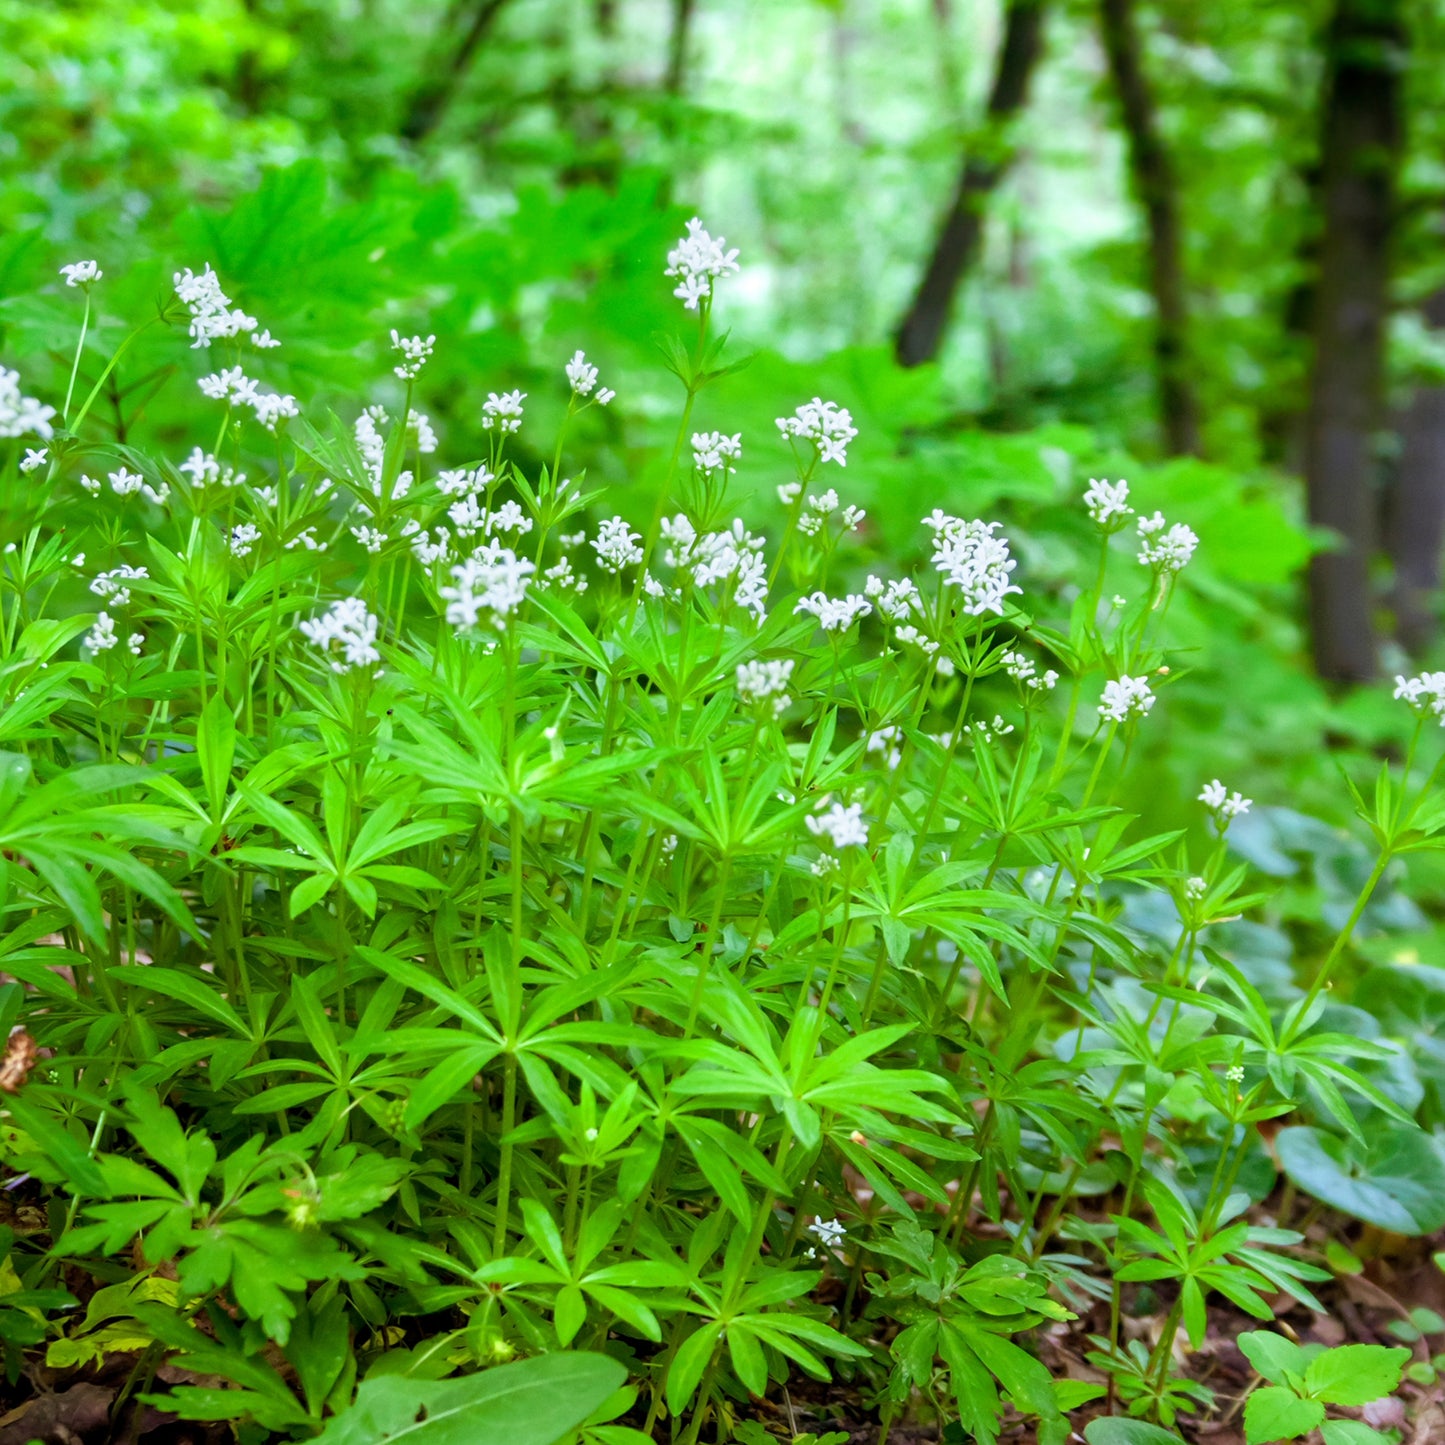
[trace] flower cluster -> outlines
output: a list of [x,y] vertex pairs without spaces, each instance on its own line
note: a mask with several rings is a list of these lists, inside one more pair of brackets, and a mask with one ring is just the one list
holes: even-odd
[[1112,484],[1106,480],[1091,479],[1083,499],[1089,515],[1095,523],[1109,533],[1120,530],[1126,523],[1133,510],[1127,503],[1129,492],[1128,482],[1121,480]]
[[518,389],[501,394],[490,393],[483,405],[482,425],[484,429],[495,430],[504,435],[519,431],[523,416],[523,404],[527,396]]
[[177,469],[181,474],[190,476],[194,489],[203,489],[212,485],[227,489],[244,484],[247,474],[235,471],[231,466],[222,464],[214,455],[203,451],[200,447],[195,447],[185,462],[181,463]]
[[1060,679],[1057,671],[1050,669],[1040,674],[1034,661],[1016,651],[1004,651],[1000,660],[1004,671],[1026,691],[1052,691]]
[[1445,726],[1445,672],[1427,672],[1407,679],[1402,675],[1396,675],[1395,700],[1404,700],[1417,714],[1433,716],[1440,721],[1441,726]]
[[1121,723],[1135,716],[1142,717],[1152,709],[1156,699],[1146,678],[1123,675],[1119,679],[1106,682],[1098,711],[1101,720]]
[[936,511],[923,523],[934,531],[932,566],[943,575],[946,584],[960,592],[962,609],[967,615],[1002,614],[1004,600],[1009,595],[1023,590],[1010,582],[1010,575],[1018,563],[1011,558],[1008,540],[994,535],[1001,524],[965,520]]
[[[83,646],[94,655],[109,651],[120,643],[115,621],[105,610],[97,614],[96,622],[82,640]],[[144,637],[142,633],[131,633],[126,642],[128,651],[137,657],[141,654]]]
[[449,625],[464,630],[474,629],[484,619],[498,629],[505,627],[507,620],[521,607],[536,569],[533,562],[518,557],[514,552],[493,539],[450,570],[454,585],[440,587],[439,596],[447,603],[445,615]]
[[402,337],[394,327],[391,333],[392,349],[400,354],[401,359],[393,369],[394,374],[401,380],[412,381],[418,376],[433,352],[436,339],[435,335]]
[[741,456],[741,433],[730,435],[715,431],[710,433],[695,433],[691,438],[694,466],[698,471],[709,474],[716,473],[727,475],[736,471],[735,463]]
[[1210,812],[1221,831],[1226,828],[1231,820],[1248,812],[1253,802],[1237,791],[1230,794],[1220,780],[1215,779],[1204,786],[1198,798]]
[[15,438],[26,435],[35,435],[46,441],[54,435],[51,420],[55,414],[55,408],[43,405],[34,398],[23,395],[20,386],[18,372],[0,367],[0,438]]
[[1137,558],[1140,563],[1165,574],[1178,573],[1190,561],[1198,544],[1198,537],[1186,524],[1167,525],[1163,515],[1156,511],[1151,518],[1140,517],[1137,524],[1141,547]]
[[321,618],[299,622],[299,629],[315,647],[325,655],[333,672],[344,674],[357,667],[370,667],[380,661],[380,654],[375,645],[378,631],[378,619],[370,613],[362,599],[353,597],[336,601]]
[[836,599],[830,598],[821,590],[797,601],[793,613],[808,613],[816,617],[820,626],[824,631],[841,633],[847,631],[859,618],[872,614],[872,604],[862,595],[852,594]]
[[886,581],[874,575],[869,575],[865,583],[864,592],[882,617],[893,623],[903,623],[922,610],[922,599],[916,584],[910,579],[895,579]]
[[697,310],[700,302],[712,296],[712,284],[723,277],[738,271],[737,248],[724,250],[725,240],[721,236],[715,239],[703,228],[699,219],[695,216],[687,224],[686,234],[668,254],[665,276],[680,278],[672,294],[685,302],[686,309]]
[[87,289],[102,278],[103,273],[94,259],[63,265],[58,273],[64,276],[67,287]]
[[615,516],[600,523],[597,536],[590,543],[596,553],[599,565],[606,571],[615,575],[621,572],[625,566],[640,563],[643,559],[643,551],[639,544],[641,537],[632,532],[623,518]]
[[835,461],[841,466],[846,466],[846,453],[849,442],[858,435],[847,409],[816,397],[796,408],[794,415],[776,419],[776,424],[784,437],[801,439],[810,442],[816,449],[818,460],[823,463]]
[[795,666],[794,659],[758,659],[739,664],[736,670],[736,687],[739,698],[750,705],[768,704],[774,717],[780,717],[792,701],[786,692]]
[[116,607],[124,607],[130,604],[132,593],[127,583],[140,580],[146,580],[150,577],[147,568],[122,564],[115,568],[98,574],[90,584],[89,591]]
[[840,851],[849,847],[866,847],[868,842],[868,829],[862,818],[861,804],[853,804],[847,807],[835,802],[826,812],[808,816],[805,820],[808,831],[816,837],[827,837],[834,850]]
[[584,398],[591,397],[598,405],[607,406],[615,398],[616,392],[610,388],[602,387],[593,395],[599,376],[598,368],[587,361],[584,352],[578,349],[565,367],[565,373],[574,396]]
[[258,383],[245,375],[242,367],[238,365],[200,378],[198,385],[203,394],[212,399],[226,401],[230,406],[251,407],[257,419],[268,430],[274,432],[281,419],[298,416],[299,410],[296,399],[293,395],[260,392]]
[[[230,298],[222,291],[219,279],[208,263],[198,276],[189,267],[174,275],[174,288],[178,297],[190,313],[188,332],[193,339],[193,348],[208,348],[213,340],[233,338],[244,333],[256,333],[257,320],[238,308],[232,309]],[[268,333],[261,333],[263,345],[273,344]]]

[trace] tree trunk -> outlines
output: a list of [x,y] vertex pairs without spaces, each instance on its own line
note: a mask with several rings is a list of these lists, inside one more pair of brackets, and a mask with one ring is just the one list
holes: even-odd
[[453,0],[442,28],[448,38],[470,9],[470,17],[447,58],[442,62],[436,74],[427,78],[413,93],[399,128],[401,137],[415,144],[423,140],[437,128],[454,99],[487,33],[508,0],[478,0],[468,8],[461,0]]
[[1026,102],[1029,82],[1042,52],[1046,0],[1013,0],[1009,7],[986,116],[987,131],[980,146],[964,162],[952,202],[941,227],[916,295],[895,336],[895,354],[901,365],[911,367],[936,359],[957,292],[979,255],[986,202],[1008,170],[1015,156],[1005,133]]
[[675,97],[682,93],[686,70],[687,57],[695,0],[673,0],[673,18],[669,41],[669,52],[668,65],[664,84],[666,92]]
[[1310,610],[1315,665],[1322,678],[1365,681],[1376,674],[1376,655],[1368,568],[1375,543],[1376,436],[1382,415],[1395,175],[1403,147],[1402,59],[1407,43],[1402,0],[1338,0],[1328,35],[1321,147],[1322,236],[1312,332],[1314,352],[1305,440],[1305,471],[1310,521],[1338,533],[1339,547],[1311,559]]
[[[1392,601],[1398,641],[1414,656],[1424,653],[1436,635],[1442,547],[1445,543],[1445,385],[1419,386],[1397,420],[1401,441],[1396,474],[1389,490],[1386,517],[1386,546],[1394,566]],[[1445,328],[1445,288],[1434,293],[1421,308],[1424,321],[1433,329]]]
[[1156,100],[1145,66],[1134,0],[1099,0],[1101,36],[1126,135],[1132,189],[1144,211],[1148,234],[1149,282],[1155,310],[1154,352],[1163,432],[1167,451],[1172,455],[1193,454],[1199,451],[1198,406],[1189,372],[1188,333],[1188,303],[1183,260],[1183,232],[1180,218],[1179,189],[1172,162],[1159,132]]

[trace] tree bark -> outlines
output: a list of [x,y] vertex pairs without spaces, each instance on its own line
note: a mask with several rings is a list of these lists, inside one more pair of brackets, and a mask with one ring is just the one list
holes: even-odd
[[1199,451],[1198,405],[1189,370],[1188,333],[1188,300],[1183,257],[1183,230],[1180,215],[1179,188],[1172,161],[1159,130],[1157,104],[1145,64],[1134,0],[1100,0],[1100,31],[1110,73],[1119,104],[1126,138],[1132,189],[1146,216],[1149,282],[1155,310],[1154,352],[1162,428],[1167,451],[1172,455],[1193,454]]
[[1339,548],[1313,557],[1310,572],[1310,615],[1315,666],[1322,677],[1334,680],[1368,680],[1377,667],[1369,569],[1376,538],[1377,431],[1382,420],[1391,241],[1395,218],[1395,176],[1403,148],[1402,58],[1407,45],[1403,0],[1338,0],[1328,33],[1321,145],[1321,199],[1323,222],[1312,334],[1314,351],[1305,439],[1305,474],[1310,521],[1338,533]]
[[[1445,543],[1445,385],[1419,386],[1397,420],[1401,443],[1393,485],[1389,489],[1385,525],[1386,546],[1393,564],[1392,604],[1398,641],[1414,656],[1424,653],[1436,635],[1442,548]],[[1445,288],[1435,292],[1421,307],[1423,319],[1433,329],[1445,328]]]
[[449,55],[440,66],[439,71],[422,82],[413,93],[399,128],[399,135],[413,143],[419,143],[435,131],[452,103],[487,33],[508,0],[479,0],[468,8],[461,0],[454,0],[442,28],[449,37],[469,10],[470,16]]
[[956,294],[977,259],[982,239],[984,212],[989,197],[1006,174],[1015,156],[1006,132],[1026,102],[1029,84],[1043,49],[1046,0],[1014,0],[1009,6],[986,117],[984,142],[964,161],[951,205],[944,218],[916,294],[895,335],[895,355],[902,366],[916,366],[935,359],[947,327]]

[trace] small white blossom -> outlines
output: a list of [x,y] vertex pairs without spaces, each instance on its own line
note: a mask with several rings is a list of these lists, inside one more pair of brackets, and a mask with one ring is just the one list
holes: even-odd
[[505,435],[519,431],[523,415],[523,402],[527,396],[518,389],[502,394],[490,393],[483,407],[482,426],[489,431],[494,428]]
[[1083,499],[1090,517],[1095,523],[1109,532],[1117,531],[1133,513],[1133,509],[1127,505],[1129,490],[1128,482],[1121,480],[1112,484],[1106,480],[1091,479]]
[[1198,537],[1187,525],[1177,524],[1167,527],[1163,515],[1157,511],[1151,518],[1139,518],[1137,526],[1142,545],[1137,561],[1162,573],[1178,573],[1189,562],[1198,544]]
[[24,396],[20,388],[18,372],[0,367],[0,438],[16,438],[30,433],[47,442],[54,435],[51,420],[55,414],[55,408],[42,405],[36,398]]
[[1238,790],[1230,794],[1221,781],[1215,779],[1204,786],[1198,798],[1213,815],[1217,824],[1225,828],[1231,820],[1248,812],[1252,805],[1252,800],[1245,798]]
[[100,611],[97,616],[95,624],[82,640],[83,646],[93,654],[108,651],[116,646],[119,640],[114,620],[106,611]]
[[679,841],[677,833],[669,833],[663,836],[661,844],[661,852],[664,859],[670,861],[676,853]]
[[1020,685],[1022,691],[1052,691],[1059,680],[1059,674],[1051,669],[1039,674],[1036,663],[1019,652],[1010,650],[1003,653],[1001,660],[1004,671]]
[[897,628],[894,634],[896,640],[908,646],[916,648],[930,657],[938,653],[939,643],[925,634],[912,624],[907,624]]
[[102,483],[98,480],[93,478],[83,473],[79,480],[81,487],[91,495],[98,495],[102,489]]
[[885,580],[870,574],[866,580],[864,591],[866,596],[871,599],[880,615],[894,623],[906,622],[911,616],[922,611],[922,599],[916,584],[910,579]]
[[902,736],[902,729],[895,725],[888,725],[865,735],[865,750],[868,754],[879,753],[883,754],[885,763],[891,771],[900,765],[902,757],[901,748],[896,745]]
[[257,397],[257,382],[247,377],[240,364],[200,378],[198,382],[199,389],[209,398],[246,406],[253,405]]
[[536,568],[530,560],[519,559],[513,551],[492,540],[451,570],[454,585],[441,587],[438,594],[447,604],[445,616],[450,625],[465,630],[476,628],[483,617],[498,629],[504,627],[508,618],[520,608]]
[[142,475],[130,472],[123,466],[116,471],[108,474],[108,479],[114,494],[122,496],[127,496],[140,492],[145,483]]
[[672,294],[685,302],[686,309],[696,310],[702,300],[711,297],[713,282],[738,271],[736,248],[724,250],[724,237],[714,238],[703,228],[699,219],[694,217],[687,224],[686,234],[668,254],[665,276],[679,278],[679,283]]
[[67,287],[87,289],[103,277],[103,272],[94,259],[63,265],[58,273],[64,276]]
[[251,341],[253,346],[259,349],[274,349],[280,347],[282,343],[267,329],[251,332]]
[[715,431],[710,433],[696,433],[691,436],[694,465],[697,470],[706,473],[720,472],[726,475],[736,471],[735,462],[741,458],[741,433],[730,435]]
[[373,526],[362,525],[351,528],[352,534],[369,554],[378,554],[389,539],[387,534]]
[[251,402],[256,418],[268,431],[275,432],[280,421],[299,415],[299,408],[295,396],[271,393],[254,395]]
[[149,574],[145,566],[135,567],[128,564],[122,564],[115,568],[97,575],[90,584],[89,591],[116,607],[125,607],[131,602],[131,592],[126,583],[139,580],[148,580]]
[[1187,899],[1193,902],[1198,902],[1204,898],[1208,890],[1208,884],[1206,879],[1200,876],[1192,876],[1186,880],[1184,891]]
[[1404,700],[1417,714],[1434,716],[1445,727],[1445,671],[1439,672],[1426,672],[1408,679],[1401,675],[1396,675],[1395,700]]
[[526,515],[516,501],[509,500],[499,508],[487,514],[485,524],[486,530],[489,534],[514,532],[524,535],[530,532],[534,525],[532,519]]
[[964,725],[963,732],[980,741],[987,743],[1014,732],[1013,724],[1008,724],[1002,716],[996,714],[991,721],[978,720],[973,723]]
[[807,1226],[807,1231],[817,1237],[825,1248],[835,1248],[840,1245],[846,1236],[846,1228],[835,1218],[826,1222],[820,1217],[816,1217],[814,1222]]
[[196,276],[189,267],[174,276],[175,292],[191,314],[189,333],[193,339],[193,348],[208,348],[213,340],[229,338],[257,329],[257,321],[239,309],[232,309],[230,300],[221,289],[218,277],[207,263],[204,272]]
[[194,488],[201,489],[214,484],[227,489],[246,483],[246,475],[220,463],[214,456],[195,447],[187,460],[179,465],[178,472],[190,476]]
[[643,559],[643,553],[639,544],[641,537],[631,532],[625,521],[619,516],[606,520],[599,524],[598,534],[591,544],[603,569],[615,575],[621,572],[624,567],[640,563]]
[[1224,1076],[1227,1082],[1238,1085],[1243,1082],[1245,1075],[1245,1070],[1243,1066],[1239,1065],[1234,1065],[1225,1070]]
[[564,557],[543,572],[542,576],[544,585],[581,594],[587,590],[588,583],[586,578],[575,572],[569,559]]
[[736,671],[736,689],[741,700],[752,705],[768,703],[775,718],[781,715],[791,703],[787,690],[795,664],[793,659],[755,659],[738,665]]
[[415,380],[434,351],[436,335],[402,337],[394,327],[391,333],[392,349],[400,354],[401,360],[393,369],[395,376],[406,381]]
[[38,450],[27,448],[24,456],[18,464],[21,472],[27,474],[45,465],[48,461],[48,449],[43,448]]
[[260,537],[259,529],[251,523],[244,523],[232,528],[228,540],[228,548],[232,555],[238,558],[249,556]]
[[360,598],[345,598],[334,603],[320,618],[300,621],[299,628],[310,642],[325,655],[333,672],[343,674],[356,667],[369,667],[380,661],[380,654],[375,645],[379,623]]
[[784,437],[810,441],[817,450],[819,460],[824,463],[834,461],[845,467],[847,446],[859,433],[852,424],[850,411],[816,397],[797,408],[793,416],[778,418],[775,423]]
[[1151,710],[1156,700],[1146,678],[1125,675],[1116,681],[1106,682],[1098,711],[1100,719],[1117,722],[1123,722],[1133,716],[1144,716]]
[[861,804],[856,804],[846,807],[835,802],[828,811],[819,815],[810,815],[804,820],[808,829],[815,837],[828,837],[834,849],[839,850],[852,846],[866,847],[868,840],[868,826],[863,822]]
[[851,594],[839,599],[831,599],[821,591],[815,591],[811,596],[798,600],[793,613],[809,613],[815,616],[823,630],[831,632],[844,632],[860,618],[869,615],[873,609],[868,600],[861,595]]
[[935,531],[932,562],[935,570],[943,574],[945,583],[962,594],[962,610],[969,615],[980,616],[986,613],[1002,614],[1005,597],[1023,590],[1009,580],[1017,564],[1011,557],[1008,539],[994,535],[1001,524],[967,521],[936,512],[923,522]]
[[839,871],[841,867],[840,860],[834,855],[823,851],[810,866],[810,871],[814,877],[823,878]]
[[785,506],[791,506],[803,491],[803,485],[801,481],[794,481],[778,485],[776,491],[779,501]]
[[583,351],[578,349],[565,367],[565,374],[572,391],[577,396],[585,398],[591,394],[597,385],[599,374],[596,366],[588,362]]
[[312,525],[305,528],[284,544],[286,550],[294,550],[298,548],[313,552],[325,552],[327,548],[327,543],[318,539],[316,526]]

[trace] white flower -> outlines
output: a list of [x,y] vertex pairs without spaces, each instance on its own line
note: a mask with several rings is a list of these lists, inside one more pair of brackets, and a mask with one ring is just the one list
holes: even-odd
[[237,365],[200,378],[198,385],[203,394],[212,399],[229,401],[233,404],[253,405],[257,398],[257,383],[245,375],[242,367]]
[[257,394],[250,400],[258,421],[268,430],[274,433],[278,424],[282,419],[294,417],[300,413],[295,396],[275,394]]
[[896,640],[908,646],[915,647],[928,656],[932,656],[938,652],[939,644],[910,623],[897,628],[894,634]]
[[599,524],[598,534],[591,544],[603,569],[612,574],[618,574],[626,566],[640,563],[643,559],[643,553],[639,544],[641,537],[631,532],[627,524],[619,515]]
[[972,737],[985,743],[991,742],[996,738],[1008,735],[1014,731],[1013,725],[1007,723],[1002,716],[996,714],[991,721],[978,720],[971,724],[965,724],[962,731]]
[[1004,671],[1020,685],[1022,691],[1052,691],[1059,679],[1059,674],[1052,669],[1039,674],[1035,663],[1020,652],[1010,650],[1003,653],[1001,659]]
[[1408,679],[1401,675],[1396,675],[1395,699],[1404,701],[1418,714],[1435,716],[1445,727],[1445,672],[1427,672]]
[[834,1248],[841,1244],[846,1236],[846,1230],[836,1217],[826,1222],[820,1217],[815,1217],[815,1221],[807,1227],[807,1231],[817,1237],[825,1248]]
[[137,656],[141,655],[144,642],[144,634],[138,632],[130,634],[127,640],[127,646],[132,655]]
[[1227,1082],[1234,1084],[1238,1084],[1243,1082],[1245,1075],[1245,1071],[1242,1065],[1235,1065],[1226,1069],[1224,1076]]
[[191,477],[193,487],[199,490],[214,483],[226,489],[246,483],[245,473],[238,473],[229,466],[224,466],[211,454],[204,452],[199,447],[195,447],[186,461],[179,465],[178,472]]
[[406,425],[409,438],[421,454],[431,454],[437,450],[437,437],[427,415],[411,408],[408,412]]
[[714,238],[703,228],[699,219],[694,217],[687,224],[687,233],[668,254],[665,276],[680,278],[673,294],[684,302],[687,309],[697,309],[700,301],[711,296],[713,282],[738,270],[736,248],[724,251],[724,237]]
[[754,705],[769,703],[774,717],[781,716],[791,702],[787,690],[795,664],[793,659],[756,659],[738,665],[736,671],[736,688],[741,701]]
[[24,396],[20,389],[18,372],[0,367],[0,438],[14,438],[31,433],[48,442],[54,434],[50,422],[55,413],[55,408],[41,405],[35,398]]
[[797,499],[803,489],[802,481],[794,481],[787,483],[781,484],[775,489],[780,502],[785,506],[791,506]]
[[272,349],[280,347],[282,343],[272,335],[268,328],[250,333],[253,346],[259,349]]
[[316,533],[317,528],[313,525],[305,528],[284,544],[286,550],[294,550],[299,547],[312,552],[325,552],[328,544],[318,539]]
[[868,754],[879,753],[884,754],[884,761],[891,771],[900,765],[902,757],[901,748],[896,745],[902,736],[902,729],[894,725],[888,725],[865,735],[865,750]]
[[863,822],[861,804],[856,804],[846,807],[835,802],[825,814],[808,816],[805,820],[809,832],[818,837],[828,836],[834,849],[839,850],[852,846],[866,847],[868,840],[868,826]]
[[48,449],[43,448],[38,450],[27,448],[24,456],[18,464],[21,472],[27,474],[45,465],[48,460]]
[[1200,876],[1193,876],[1186,880],[1184,890],[1186,898],[1190,901],[1196,902],[1202,900],[1206,895],[1208,888],[1207,880]]
[[82,640],[84,647],[94,655],[114,648],[119,641],[114,620],[107,612],[101,611],[97,616],[95,624]]
[[840,501],[836,490],[831,488],[820,495],[808,495],[806,503],[808,509],[822,518],[828,517],[840,507]]
[[84,260],[62,266],[59,273],[65,277],[67,286],[87,289],[104,275],[95,260]]
[[1214,816],[1217,823],[1225,827],[1231,819],[1249,812],[1253,802],[1237,791],[1230,794],[1221,781],[1215,779],[1204,786],[1198,798]]
[[851,594],[839,599],[831,599],[821,591],[815,591],[811,596],[798,600],[793,613],[809,613],[815,616],[823,630],[833,632],[845,632],[856,620],[871,613],[873,609],[867,599],[861,595]]
[[108,479],[114,493],[121,496],[132,495],[140,491],[145,484],[143,476],[139,474],[130,472],[123,466],[116,471],[108,474]]
[[734,464],[741,456],[741,433],[730,435],[715,431],[710,433],[697,433],[692,435],[691,444],[695,468],[703,473],[721,472],[726,475],[735,472],[736,468]]
[[494,427],[503,434],[515,433],[519,430],[523,415],[522,404],[527,394],[514,390],[503,394],[490,393],[483,407],[482,427],[489,430]]
[[810,867],[811,874],[818,878],[824,878],[838,871],[842,867],[839,860],[835,855],[822,851]]
[[233,337],[256,329],[257,321],[239,309],[231,309],[230,299],[221,289],[218,278],[208,263],[202,274],[196,276],[189,267],[174,276],[174,285],[177,295],[190,312],[191,320],[188,330],[193,339],[193,348],[208,348],[213,340]]
[[1127,504],[1129,489],[1128,482],[1121,480],[1112,484],[1106,480],[1091,479],[1083,498],[1087,511],[1094,522],[1109,532],[1117,531],[1134,511]]
[[374,526],[361,525],[351,528],[352,534],[369,554],[378,554],[389,539],[387,534]]
[[140,580],[148,580],[149,574],[146,566],[134,567],[128,564],[122,564],[115,568],[97,575],[90,584],[89,591],[117,607],[125,607],[131,602],[131,590],[125,583]]
[[1122,722],[1132,716],[1142,716],[1148,713],[1156,700],[1146,678],[1124,675],[1119,680],[1106,682],[1098,709],[1100,719],[1118,722]]
[[79,480],[82,488],[92,495],[98,495],[102,489],[102,483],[98,480],[93,478],[83,473]]
[[661,852],[664,860],[671,860],[675,854],[679,843],[678,835],[674,833],[667,833],[661,841]]
[[615,399],[616,393],[614,389],[602,387],[597,392],[594,398],[597,404],[605,407],[609,405],[611,401]]
[[439,491],[446,496],[464,496],[476,494],[484,490],[495,479],[492,473],[483,465],[471,470],[463,468],[439,471],[436,482]]
[[400,354],[402,359],[393,369],[395,376],[406,381],[414,380],[420,373],[433,351],[436,339],[434,334],[424,338],[419,335],[404,337],[393,327],[391,334],[392,349]]
[[229,534],[228,547],[232,555],[238,558],[243,558],[249,555],[260,537],[259,529],[251,523],[243,523],[233,528]]
[[1177,573],[1189,562],[1198,544],[1198,537],[1187,525],[1179,524],[1167,527],[1164,517],[1158,511],[1150,518],[1139,518],[1137,525],[1141,543],[1137,561],[1162,573]]
[[588,397],[597,385],[599,374],[596,366],[588,362],[583,351],[578,349],[564,368],[566,377],[574,394],[580,397]]
[[859,434],[852,425],[850,411],[816,397],[797,408],[793,416],[778,418],[775,423],[784,437],[808,440],[815,446],[820,462],[837,461],[840,466],[846,465],[846,452],[849,442]]
[[865,510],[855,505],[849,505],[843,510],[842,521],[844,529],[848,531],[855,531],[865,518],[867,514]]
[[544,585],[572,591],[579,594],[585,592],[588,587],[587,579],[574,571],[570,559],[564,557],[542,573]]
[[1008,540],[994,535],[1000,523],[985,523],[980,520],[966,521],[936,512],[923,523],[934,530],[932,566],[944,576],[946,584],[962,593],[962,608],[965,613],[975,616],[990,612],[1002,615],[1004,598],[1013,593],[1021,593],[1022,589],[1010,582],[1010,575],[1017,565],[1011,557]]
[[430,530],[421,530],[412,535],[409,544],[414,557],[421,565],[429,567],[448,560],[450,553],[450,537],[446,528],[438,527],[435,544],[431,540]]
[[309,641],[325,655],[333,672],[343,674],[355,667],[368,667],[380,661],[380,655],[375,645],[378,629],[378,619],[370,613],[361,598],[346,598],[335,602],[321,618],[300,621],[299,628]]
[[484,617],[495,627],[504,627],[508,618],[521,607],[536,567],[530,560],[519,559],[513,551],[492,540],[480,548],[470,557],[450,570],[455,585],[439,587],[439,595],[447,604],[445,616],[449,625],[466,630],[474,629]]
[[499,508],[486,515],[485,526],[488,533],[516,532],[522,535],[529,533],[533,528],[533,521],[522,510],[517,501],[509,500]]
[[916,612],[922,612],[922,602],[918,587],[909,579],[885,580],[870,574],[865,583],[865,595],[872,599],[880,615],[892,622],[905,622]]

